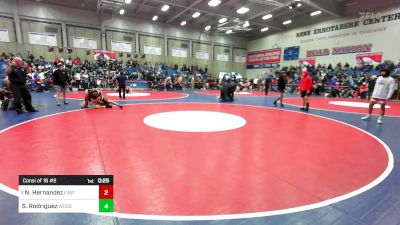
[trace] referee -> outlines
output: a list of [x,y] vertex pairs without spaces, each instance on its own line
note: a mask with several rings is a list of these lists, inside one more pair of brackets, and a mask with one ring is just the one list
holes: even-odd
[[[126,84],[127,76],[122,73],[117,77],[118,86],[119,96],[119,98],[121,98],[125,99],[126,88]],[[122,91],[122,96],[121,94]]]
[[22,113],[24,111],[22,110],[21,97],[25,108],[29,112],[38,112],[38,110],[34,109],[31,103],[32,98],[28,89],[26,86],[27,78],[27,73],[26,68],[23,67],[23,62],[21,58],[15,57],[12,62],[12,64],[7,70],[8,78],[10,82],[10,88],[13,94],[15,111],[18,113]]

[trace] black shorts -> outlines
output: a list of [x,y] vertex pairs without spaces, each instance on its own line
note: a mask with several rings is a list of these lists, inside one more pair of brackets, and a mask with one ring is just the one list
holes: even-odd
[[301,97],[303,98],[307,96],[310,96],[311,94],[309,91],[307,94],[307,91],[301,91]]
[[99,103],[100,104],[104,105],[108,104],[108,100],[106,98],[102,97],[101,96]]

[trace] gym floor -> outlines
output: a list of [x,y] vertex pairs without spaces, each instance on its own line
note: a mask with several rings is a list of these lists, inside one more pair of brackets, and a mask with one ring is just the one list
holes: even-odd
[[[236,94],[234,103],[218,103],[218,91],[144,92],[137,91],[120,102],[125,108],[80,110],[80,103],[84,93],[68,93],[69,105],[56,106],[53,93],[32,93],[33,103],[40,112],[19,114],[12,111],[0,111],[0,143],[2,156],[0,160],[0,224],[75,224],[197,224],[274,224],[285,225],[300,224],[371,225],[375,224],[400,225],[400,171],[396,165],[400,157],[400,141],[397,134],[400,123],[400,102],[390,102],[383,125],[378,125],[375,116],[369,121],[361,121],[368,103],[362,100],[311,98],[311,109],[307,114],[299,111],[300,97],[292,95],[286,96],[284,108],[273,106],[276,92],[267,97],[260,92]],[[87,214],[18,214],[18,178],[19,174],[114,174],[114,197],[116,213],[107,215]],[[115,93],[105,92],[108,98],[114,99]]]

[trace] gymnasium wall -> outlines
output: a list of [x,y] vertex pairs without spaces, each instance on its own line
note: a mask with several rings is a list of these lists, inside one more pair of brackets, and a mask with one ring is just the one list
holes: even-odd
[[[133,52],[139,52],[138,48],[137,50],[136,47],[136,43],[135,34],[130,32],[122,32],[118,31],[106,30],[106,40],[107,50],[113,51],[111,46],[112,41],[131,42],[131,48]],[[119,62],[121,60],[124,61],[124,62],[128,60],[128,58],[126,58],[126,54],[124,52],[124,56],[122,57],[120,57],[118,53],[116,57]],[[133,53],[132,56],[133,58]]]
[[[232,62],[233,71],[237,71],[242,74],[246,74],[246,62],[244,61],[237,62],[235,58],[234,58]],[[247,51],[246,49],[242,49],[234,48],[233,51],[233,57],[239,56],[244,57],[246,57],[247,53]]]
[[[73,36],[96,39],[98,49],[111,50],[111,41],[124,41],[124,37],[128,36],[132,38],[132,51],[143,52],[145,44],[162,46],[162,56],[147,54],[145,59],[137,59],[141,62],[164,62],[168,64],[179,64],[197,65],[203,68],[207,65],[212,75],[224,71],[245,72],[245,63],[234,63],[235,54],[245,54],[246,50],[246,39],[234,36],[229,36],[202,32],[188,28],[152,22],[124,16],[108,14],[102,14],[98,15],[94,12],[82,9],[65,7],[25,0],[0,0],[0,28],[9,29],[10,43],[0,42],[0,52],[7,52],[20,53],[24,56],[31,52],[36,57],[42,56],[49,60],[56,56],[63,57],[79,57],[84,60],[92,60],[94,55],[85,55],[85,49],[73,48]],[[54,52],[48,52],[48,46],[29,44],[29,32],[48,32],[49,27],[57,37],[57,45]],[[171,57],[171,48],[180,48],[183,44],[188,46],[188,58]],[[230,50],[229,62],[218,61],[212,55],[224,48]],[[59,53],[57,47],[63,47],[63,37],[62,26],[66,26],[67,46],[73,50],[72,54],[67,53],[65,48],[64,53]],[[23,43],[17,43],[16,31],[14,24],[16,17],[20,20]],[[196,59],[195,55],[196,49],[202,49],[208,51],[210,55],[209,60]],[[118,53],[116,59],[126,61],[126,54],[121,58]],[[102,45],[102,31],[105,36],[105,46]],[[190,46],[192,50],[190,55]]]
[[[177,64],[180,66],[184,64],[188,65],[191,63],[190,56],[189,48],[190,44],[190,41],[173,39],[169,38],[167,41],[168,52],[168,56],[171,56],[167,58],[167,64]],[[186,49],[187,55],[187,57],[174,57],[172,53],[173,51],[173,49]]]
[[[41,33],[50,32],[56,34],[57,44],[58,46],[62,46],[62,42],[61,25],[59,24],[42,23],[38,22],[25,21],[21,21],[22,36],[23,42],[24,43],[29,43],[29,32],[36,32]],[[48,50],[48,46],[38,45],[25,44],[25,51],[26,51],[36,56],[42,56],[49,59],[53,58],[57,55],[56,54],[55,52],[49,52]],[[54,50],[57,51],[57,49]]]
[[[356,64],[355,57],[356,53],[332,55],[332,48],[364,44],[372,44],[371,52],[383,52],[383,60],[387,59],[396,62],[400,59],[400,19],[394,20],[396,16],[392,16],[393,20],[374,24],[368,24],[372,21],[367,21],[368,25],[364,25],[364,18],[352,18],[331,20],[326,22],[318,23],[311,26],[307,26],[285,32],[269,35],[265,37],[254,40],[248,42],[247,49],[250,52],[275,48],[277,46],[283,49],[286,47],[296,46],[300,46],[300,58],[306,58],[306,52],[312,50],[325,49],[327,48],[331,50],[331,54],[326,56],[316,56],[316,63],[327,64],[331,63],[335,65],[339,62],[343,63],[347,62],[352,65]],[[314,30],[324,28],[335,25],[338,25],[358,21],[360,26],[347,29],[316,34],[314,34]],[[246,74],[250,77],[263,74],[266,69],[249,69]],[[400,8],[374,14],[379,17],[386,15],[396,14],[400,13]],[[282,53],[281,66],[298,65],[298,60],[290,61],[283,61],[283,55]],[[302,37],[297,37],[297,33],[311,31],[310,34]],[[314,18],[319,19],[318,16]]]
[[[216,71],[211,68],[213,60],[212,59],[212,46],[209,44],[194,42],[193,45],[192,60],[192,64],[197,65],[198,65],[203,68],[205,68],[206,65],[210,71]],[[196,56],[196,52],[208,52],[208,55],[209,59],[197,59]]]
[[67,26],[67,34],[68,46],[72,48],[73,50],[72,54],[71,55],[72,58],[79,57],[83,60],[93,60],[93,55],[88,55],[84,54],[85,48],[75,48],[71,46],[75,46],[73,44],[74,37],[93,38],[96,40],[97,45],[97,49],[101,49],[102,48],[101,43],[102,43],[101,36],[101,31],[97,29],[93,28],[93,29],[88,28],[71,26]]
[[17,48],[15,30],[13,19],[14,18],[4,17],[0,17],[0,28],[7,29],[9,34],[9,41],[11,42],[0,42],[0,52],[15,52],[15,51]]
[[[232,68],[232,59],[231,48],[223,46],[215,46],[214,49],[214,56],[213,56],[215,60],[212,63],[212,68],[219,68],[221,72],[229,72],[229,69]],[[228,57],[228,61],[223,61],[220,59],[218,59],[218,55],[227,55]]]

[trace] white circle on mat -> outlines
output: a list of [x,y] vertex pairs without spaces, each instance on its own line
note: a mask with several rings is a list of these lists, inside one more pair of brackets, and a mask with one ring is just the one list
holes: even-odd
[[249,92],[244,92],[240,91],[242,92],[235,92],[235,94],[242,95],[249,95],[253,94]]
[[187,132],[214,132],[231,130],[236,129],[242,127],[246,124],[246,120],[242,117],[231,114],[219,112],[207,111],[173,111],[169,112],[166,112],[154,114],[148,116],[144,118],[144,123],[149,126],[155,128],[172,131]]
[[[330,101],[329,104],[343,106],[352,107],[365,108],[369,108],[369,103],[367,102],[360,102],[342,101]],[[380,104],[377,102],[378,103],[374,105],[374,108],[380,108]],[[389,108],[391,107],[387,105],[384,107]]]
[[[150,93],[146,93],[134,92],[136,93],[131,93],[124,95],[127,97],[139,97],[150,96]],[[108,96],[119,97],[119,93],[107,93],[106,95]]]

